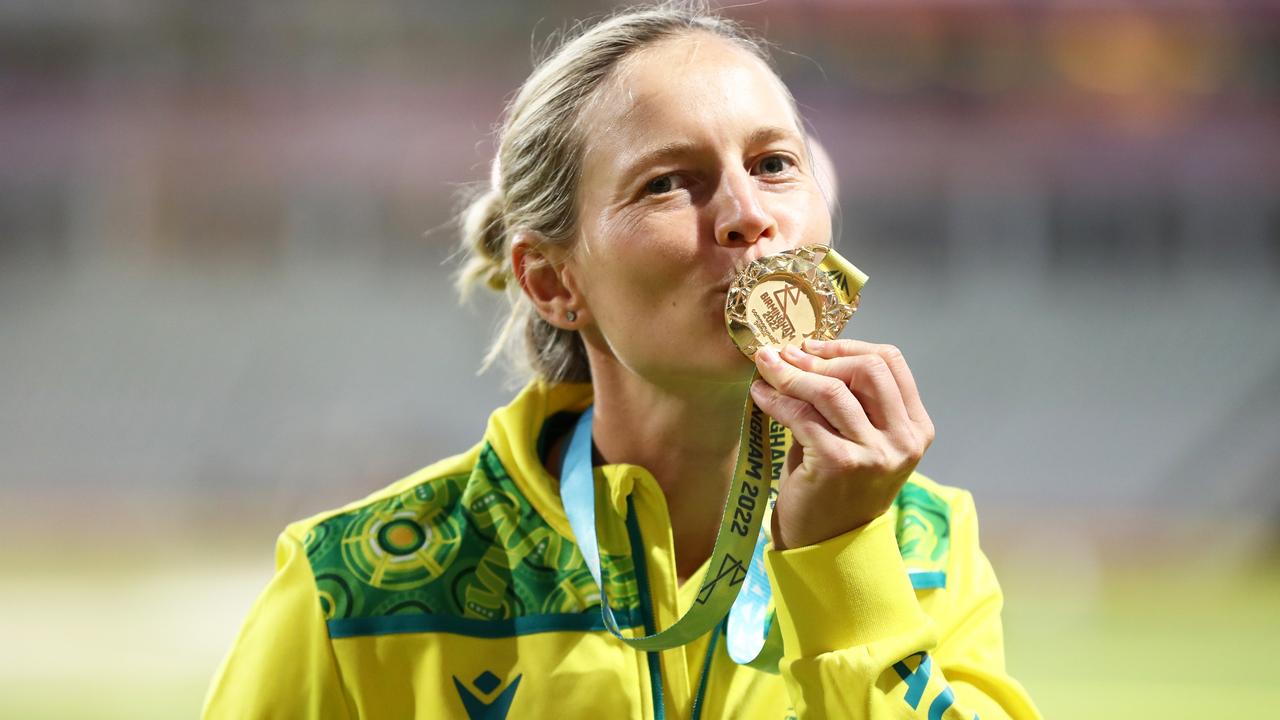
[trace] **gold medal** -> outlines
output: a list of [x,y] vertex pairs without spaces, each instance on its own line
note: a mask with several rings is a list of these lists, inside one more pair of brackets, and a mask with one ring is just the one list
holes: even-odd
[[806,339],[835,339],[857,309],[861,289],[868,277],[825,245],[813,244],[757,259],[748,265],[733,282],[728,291],[725,310],[726,326],[733,341],[747,357],[752,358],[759,347],[770,346],[780,349],[786,345],[799,345]]

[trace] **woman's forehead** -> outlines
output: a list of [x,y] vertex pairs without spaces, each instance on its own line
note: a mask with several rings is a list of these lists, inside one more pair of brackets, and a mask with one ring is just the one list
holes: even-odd
[[799,138],[799,130],[793,107],[778,78],[761,59],[727,41],[711,35],[699,34],[654,44],[627,59],[584,112],[581,125],[587,135],[588,153],[613,158],[626,165],[624,156],[643,155],[656,147],[682,143],[739,142],[758,136],[761,128],[791,128]]

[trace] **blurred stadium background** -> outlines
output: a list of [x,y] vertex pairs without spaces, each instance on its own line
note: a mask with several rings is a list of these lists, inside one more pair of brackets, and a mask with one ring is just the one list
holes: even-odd
[[[355,499],[478,439],[488,411],[512,396],[501,373],[475,374],[499,305],[456,309],[449,279],[458,188],[486,177],[492,125],[551,31],[612,6],[584,1],[510,3],[95,0],[68,3],[10,0],[0,5],[0,459],[0,572],[0,716],[7,718],[166,718],[195,716],[210,677],[272,569],[274,535],[288,522]],[[906,351],[940,433],[921,470],[976,494],[987,548],[1006,586],[1008,662],[1051,718],[1259,717],[1275,711],[1280,686],[1258,653],[1280,641],[1280,5],[1262,0],[806,2],[777,0],[728,9],[780,45],[776,60],[841,173],[842,250],[873,277],[849,334],[898,344]]]

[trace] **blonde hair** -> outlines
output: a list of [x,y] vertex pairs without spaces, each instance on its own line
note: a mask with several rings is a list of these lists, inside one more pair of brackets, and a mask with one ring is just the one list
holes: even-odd
[[480,367],[487,369],[505,349],[518,363],[522,358],[515,342],[517,329],[523,326],[523,360],[531,372],[549,382],[589,382],[591,377],[586,350],[579,333],[554,327],[538,315],[513,278],[509,246],[516,232],[531,231],[545,244],[568,246],[575,235],[577,218],[576,200],[586,133],[579,123],[583,108],[620,62],[640,49],[663,40],[704,32],[726,39],[768,63],[766,45],[733,22],[710,13],[702,3],[679,2],[627,9],[566,37],[533,71],[505,110],[488,187],[479,189],[462,214],[463,250],[467,257],[457,276],[457,287],[464,300],[478,283],[506,293],[511,310]]

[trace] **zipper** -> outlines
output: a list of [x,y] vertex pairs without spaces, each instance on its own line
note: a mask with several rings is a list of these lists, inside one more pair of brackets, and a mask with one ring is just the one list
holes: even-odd
[[[651,602],[647,569],[644,554],[644,546],[634,507],[633,496],[627,495],[627,515],[626,524],[641,603],[642,614],[646,635],[654,634],[656,629]],[[654,709],[654,720],[665,720],[664,696],[661,673],[659,651],[647,651],[647,656]]]
[[722,623],[715,626],[711,633],[701,669],[697,692],[695,696],[691,714],[691,720],[700,720],[703,702],[709,679],[710,669],[713,661],[715,649],[722,630],[726,624]]
[[[643,540],[636,516],[632,497],[628,495],[626,524],[641,602],[642,615],[646,634],[652,634],[656,631],[649,589],[647,567],[645,561]],[[698,686],[691,712],[691,720],[700,720],[703,705],[709,681],[710,672],[718,642],[728,619],[718,624],[712,629],[699,676]],[[654,707],[654,720],[665,720],[664,696],[659,651],[646,652],[648,662]]]

